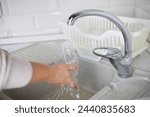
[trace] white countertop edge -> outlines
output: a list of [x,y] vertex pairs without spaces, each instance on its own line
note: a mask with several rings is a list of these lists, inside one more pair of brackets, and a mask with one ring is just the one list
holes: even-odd
[[2,38],[0,40],[0,46],[9,45],[19,44],[30,43],[35,43],[48,41],[61,40],[65,40],[65,37],[63,33],[62,34],[60,33],[56,34],[54,34],[40,35],[34,36],[36,35],[32,36],[28,36],[18,37]]

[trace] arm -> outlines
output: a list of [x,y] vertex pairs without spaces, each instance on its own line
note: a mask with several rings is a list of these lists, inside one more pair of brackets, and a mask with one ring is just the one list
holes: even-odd
[[12,56],[10,54],[3,50],[0,50],[0,90],[3,89],[17,88],[22,87],[28,84],[31,79],[32,75],[32,65],[28,62]]
[[50,66],[34,62],[28,62],[14,57],[9,55],[6,51],[2,50],[0,50],[0,90],[3,89],[17,88],[22,87],[28,84],[29,83],[34,83],[43,81],[48,82],[55,85],[60,86],[70,85],[73,89],[77,89],[77,87],[75,83],[71,78],[69,71],[72,71],[76,69],[76,66],[74,65],[52,65]]
[[33,73],[32,78],[30,82],[30,83],[34,83],[44,81],[49,83],[52,84],[59,86],[64,86],[68,85],[75,90],[77,90],[77,86],[75,82],[72,79],[70,75],[70,71],[72,71],[76,70],[76,65],[72,64],[72,65],[61,64],[57,65],[50,65],[50,66],[34,62],[31,62],[33,69]]

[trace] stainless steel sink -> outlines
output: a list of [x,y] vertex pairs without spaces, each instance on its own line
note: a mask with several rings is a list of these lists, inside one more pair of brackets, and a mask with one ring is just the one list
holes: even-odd
[[[99,91],[107,85],[109,85],[112,80],[114,80],[114,72],[112,68],[108,65],[107,65],[100,63],[96,63],[80,58],[79,61],[79,68],[80,68],[78,76],[79,83],[80,89],[80,98],[78,99],[89,99]],[[5,94],[12,99],[21,99],[25,100],[32,99],[56,99],[56,96],[55,96],[60,89],[61,88],[59,88],[47,83],[37,83],[39,84],[29,85],[23,88],[17,89],[5,90],[3,91],[4,93]],[[74,98],[73,98],[68,94],[65,93],[64,95],[58,98],[59,99],[76,99]]]
[[[90,60],[84,59],[79,57],[79,67],[78,80],[80,88],[80,98],[78,99],[89,99],[99,91],[107,85],[109,85],[114,79],[115,73],[113,68],[111,65],[100,62],[101,63],[97,63]],[[2,98],[3,97],[6,99],[32,99],[74,99],[76,98],[72,98],[68,93],[64,93],[64,95],[58,98],[57,94],[59,94],[60,88],[47,83],[39,83],[37,84],[29,85],[25,87],[17,89],[5,90],[4,89]],[[58,61],[60,57],[60,60],[62,56],[60,50],[61,52],[60,44],[63,42],[54,42],[56,43],[51,42],[49,43],[47,43],[35,45],[32,46],[13,53],[13,55],[27,60],[40,62],[48,64],[50,64],[54,63],[53,56],[57,56],[58,58],[57,57]]]
[[[148,63],[149,63],[150,56],[148,53],[144,52],[141,56],[137,56],[133,61],[133,76],[127,79],[123,79],[119,78],[116,72],[116,71],[109,62],[105,60],[101,60],[100,62],[96,62],[83,58],[79,57],[79,72],[78,77],[80,89],[80,98],[78,99],[113,99],[111,100],[120,99],[150,99],[150,67]],[[47,83],[42,83],[34,84],[21,88],[8,90],[4,90],[0,95],[1,99],[15,99],[13,100],[20,99],[26,100],[33,99],[37,100],[42,99],[77,99],[72,97],[67,93],[65,91],[62,96],[58,97],[58,95],[57,95],[60,90],[60,88]],[[50,57],[55,55],[56,54],[60,54],[58,47],[60,47],[61,43],[57,43],[55,44],[52,43],[48,44],[41,44],[32,46],[12,54],[23,59],[32,60],[48,64],[52,64],[52,60],[50,60]],[[30,56],[33,55],[35,56]]]
[[129,100],[147,98],[148,99],[147,97],[150,97],[150,79],[149,79],[145,77],[132,77],[132,78],[124,80],[122,80],[119,82],[113,83],[106,87],[91,98],[92,99],[111,100]]
[[125,79],[117,78],[116,77],[117,81],[113,82],[109,85],[104,88],[91,98],[92,99],[115,100],[122,100],[120,99],[127,100],[135,99],[144,100],[149,100],[150,98],[150,66],[149,62],[150,58],[150,54],[148,50],[147,50],[140,55],[133,59],[133,65],[132,63],[133,71],[133,76],[131,78]]

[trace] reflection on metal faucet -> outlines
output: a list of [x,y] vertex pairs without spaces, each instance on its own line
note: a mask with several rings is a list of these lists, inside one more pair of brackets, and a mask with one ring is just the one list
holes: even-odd
[[[82,10],[84,11],[77,12],[71,15],[68,20],[68,25],[72,26],[77,19],[82,17],[89,16],[98,16],[103,17],[109,20],[115,24],[120,30],[121,31],[124,38],[125,50],[124,55],[121,54],[121,50],[120,50],[116,48],[103,47],[99,48],[95,48],[93,51],[94,54],[100,56],[104,57],[109,59],[112,64],[118,71],[118,75],[123,78],[126,78],[131,76],[132,74],[131,62],[132,58],[131,47],[131,37],[127,29],[121,20],[115,16],[109,13],[99,10]],[[107,52],[106,54],[100,53],[100,50],[105,50],[103,49],[107,50]]]

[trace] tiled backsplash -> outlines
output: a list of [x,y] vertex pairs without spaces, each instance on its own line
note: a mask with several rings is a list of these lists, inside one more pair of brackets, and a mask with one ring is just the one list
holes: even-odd
[[150,0],[136,0],[136,9],[135,16],[137,17],[150,19]]
[[[11,33],[16,32],[27,32],[27,31],[31,32],[37,30],[49,29],[54,28],[58,28],[60,20],[66,20],[69,15],[70,14],[78,10],[85,9],[100,9],[105,10],[112,13],[116,15],[129,16],[133,17],[136,16],[143,17],[144,14],[144,16],[149,18],[149,15],[146,9],[139,2],[144,1],[142,0],[0,0],[2,5],[3,16],[0,19],[0,37],[5,36],[3,37],[11,36]],[[150,1],[150,0],[144,0],[145,2]],[[134,12],[137,11],[137,13]]]
[[6,0],[9,2],[7,2],[10,12],[9,10],[10,15],[16,15],[29,14],[33,14],[46,12],[50,12],[57,11],[58,7],[57,0]]

